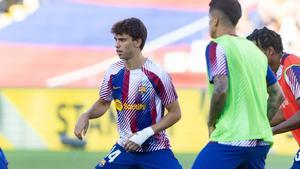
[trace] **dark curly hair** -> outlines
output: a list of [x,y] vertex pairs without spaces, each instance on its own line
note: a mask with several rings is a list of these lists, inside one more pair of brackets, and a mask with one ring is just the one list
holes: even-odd
[[209,8],[210,6],[209,12],[213,11],[214,10],[218,10],[220,11],[227,16],[233,26],[236,26],[238,22],[242,15],[242,11],[241,6],[238,0],[211,0],[210,4],[209,2]]
[[147,30],[144,24],[140,19],[132,17],[133,18],[128,18],[120,21],[114,24],[111,29],[111,33],[116,34],[127,34],[132,37],[133,40],[141,39],[142,41],[140,48],[142,50],[145,44],[145,42],[147,38]]
[[261,48],[265,50],[269,47],[272,46],[277,53],[281,53],[283,52],[283,48],[281,36],[274,31],[269,29],[265,27],[261,28],[263,29],[255,29],[251,34],[247,36],[247,39],[253,41]]

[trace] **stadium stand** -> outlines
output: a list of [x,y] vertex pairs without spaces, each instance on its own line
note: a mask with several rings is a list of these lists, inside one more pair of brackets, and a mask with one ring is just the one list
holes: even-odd
[[[113,47],[113,40],[110,34],[110,27],[113,22],[121,18],[133,16],[142,18],[149,27],[149,37],[148,43],[152,42],[152,48],[146,54],[157,60],[160,64],[164,64],[163,56],[169,52],[182,52],[189,53],[192,42],[202,37],[206,37],[205,28],[196,32],[187,33],[180,29],[196,21],[200,18],[206,16],[204,9],[205,3],[199,4],[203,6],[196,10],[192,5],[195,1],[188,1],[185,6],[181,7],[182,2],[178,1],[171,4],[169,0],[162,4],[157,1],[147,1],[139,2],[130,0],[126,4],[139,4],[139,7],[120,7],[121,4],[116,5],[116,1],[86,1],[64,0],[55,0],[53,1],[42,1],[37,11],[21,22],[16,22],[6,27],[0,31],[0,46],[4,54],[0,56],[8,63],[16,66],[4,66],[1,70],[0,86],[27,87],[44,87],[49,86],[47,80],[82,69],[107,60],[115,55]],[[90,76],[85,76],[81,79],[77,79],[70,82],[67,81],[53,86],[76,87],[94,87],[102,77],[103,72],[92,69],[89,69]],[[173,78],[178,80],[178,84],[183,85],[192,85],[185,82],[187,76],[196,80],[194,86],[198,86],[201,80],[196,74],[189,74],[185,76],[182,74],[174,73]],[[173,38],[179,33],[183,37],[170,41],[158,38],[178,30]],[[190,25],[193,29],[198,25]],[[206,26],[206,21],[201,24]],[[161,22],[162,19],[169,22]],[[114,14],[115,9],[119,12]],[[181,80],[183,76],[185,79]]]
[[[6,64],[1,66],[0,77],[0,86],[7,87],[95,87],[102,78],[106,65],[116,58],[110,33],[110,27],[113,22],[122,18],[133,16],[142,18],[149,28],[148,48],[144,51],[146,55],[155,59],[158,63],[163,65],[171,74],[176,86],[183,87],[201,87],[205,86],[204,50],[206,44],[208,40],[206,15],[208,0],[201,1],[191,0],[184,1],[176,0],[167,0],[163,1],[155,0],[138,1],[134,0],[121,1],[113,0],[45,0],[41,1],[31,0],[16,0],[14,4],[7,8],[8,1],[1,0],[1,8],[6,8],[0,17],[0,46],[2,53],[0,59],[5,60]],[[249,2],[239,28],[240,35],[245,35],[255,27],[267,23],[256,9],[263,9],[260,1],[246,0]],[[293,30],[295,36],[286,36],[291,38],[285,42],[292,47],[297,47],[295,39],[299,38],[298,21],[288,29],[282,28],[286,32]],[[275,0],[273,6],[281,1]],[[178,62],[187,64],[176,64]],[[296,16],[300,16],[299,11]]]

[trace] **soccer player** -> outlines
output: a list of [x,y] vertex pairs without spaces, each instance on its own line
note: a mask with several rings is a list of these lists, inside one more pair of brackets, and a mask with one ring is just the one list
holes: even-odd
[[283,97],[276,79],[272,71],[268,66],[267,59],[262,52],[251,41],[236,35],[236,26],[242,14],[241,7],[238,0],[212,0],[209,5],[209,24],[210,36],[214,39],[207,45],[206,54],[207,68],[209,84],[208,88],[212,95],[207,125],[208,125],[210,141],[202,150],[199,154],[194,163],[192,169],[263,169],[265,165],[265,159],[270,147],[272,143],[272,131],[269,122],[273,117],[279,107]]
[[[300,146],[300,111],[299,113],[300,107],[300,58],[294,55],[283,52],[283,47],[281,38],[279,34],[274,31],[265,27],[261,29],[255,29],[247,38],[252,41],[264,52],[268,59],[268,62],[272,69],[277,75],[278,80],[281,87],[285,96],[285,99],[280,108],[271,122],[271,126],[275,126],[272,128],[274,134],[277,134],[293,130],[292,133],[294,137]],[[300,169],[300,157],[299,159],[300,150],[298,150],[293,163],[292,169]]]
[[0,169],[8,169],[8,163],[3,152],[1,148],[0,149]]
[[[80,140],[87,131],[90,119],[100,118],[108,109],[114,100],[117,113],[117,120],[118,130],[120,137],[109,153],[95,168],[98,169],[129,169],[133,168],[182,169],[170,148],[170,143],[165,130],[177,122],[181,117],[181,112],[176,92],[169,75],[151,60],[141,53],[145,43],[147,35],[147,30],[142,21],[136,18],[130,18],[117,22],[112,26],[111,31],[114,35],[116,52],[121,60],[116,63],[111,65],[104,77],[100,91],[99,98],[89,110],[80,116],[75,127],[74,133]],[[165,114],[165,108],[169,113]]]

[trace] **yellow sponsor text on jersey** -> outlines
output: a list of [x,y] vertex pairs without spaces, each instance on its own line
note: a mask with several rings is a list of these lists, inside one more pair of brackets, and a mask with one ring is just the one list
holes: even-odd
[[123,106],[124,110],[145,110],[146,109],[146,105],[144,104],[127,104],[126,102]]
[[146,108],[146,104],[130,104],[126,103],[122,104],[122,102],[118,99],[113,100],[115,101],[115,106],[118,111],[127,110],[145,110]]

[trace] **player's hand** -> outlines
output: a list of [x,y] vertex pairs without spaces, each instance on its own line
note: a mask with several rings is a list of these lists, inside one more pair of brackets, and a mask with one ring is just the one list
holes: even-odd
[[125,150],[129,151],[134,152],[150,137],[155,134],[154,133],[154,132],[151,126],[150,127],[144,128],[144,129],[133,134],[128,140],[125,144],[124,146]]
[[77,138],[81,140],[83,139],[83,135],[84,137],[88,129],[89,125],[89,121],[88,114],[82,114],[79,118],[75,126],[74,133]]
[[125,144],[124,149],[129,152],[136,152],[136,151],[140,146],[132,141],[128,140]]

